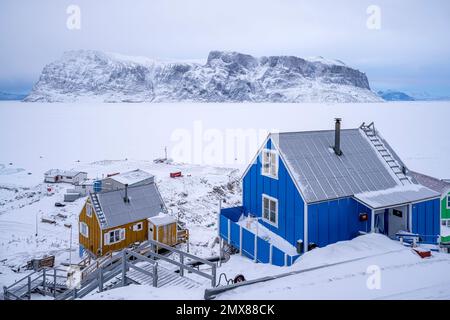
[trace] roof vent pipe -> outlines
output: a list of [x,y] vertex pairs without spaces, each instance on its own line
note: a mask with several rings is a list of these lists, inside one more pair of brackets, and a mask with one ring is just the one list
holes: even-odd
[[342,154],[340,142],[341,135],[340,130],[341,132],[341,118],[335,118],[335,143],[334,148],[333,148],[336,155],[341,156]]
[[125,184],[125,191],[124,202],[127,203],[129,202],[128,193],[128,184]]

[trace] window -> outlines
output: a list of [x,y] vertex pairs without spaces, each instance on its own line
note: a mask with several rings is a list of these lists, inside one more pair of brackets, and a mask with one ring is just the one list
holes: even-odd
[[86,214],[88,217],[92,217],[92,206],[90,204],[86,204]]
[[278,222],[278,203],[277,199],[271,197],[266,195],[263,195],[263,210],[262,214],[263,220],[275,226],[277,226]]
[[450,209],[450,195],[447,195],[447,209]]
[[445,227],[450,227],[450,219],[445,219],[441,220],[441,225]]
[[133,225],[133,231],[141,231],[143,228],[143,223],[141,222],[138,223]]
[[125,239],[125,229],[117,229],[109,231],[105,235],[105,244],[108,244],[106,245],[117,243]]
[[271,150],[265,149],[267,150],[263,150],[262,157],[262,175],[270,177],[276,179],[278,178],[278,155],[276,151],[275,150]]
[[393,215],[397,217],[402,218],[403,216],[403,215],[402,211],[395,209],[393,209]]
[[80,222],[79,226],[80,234],[84,236],[85,237],[89,237],[89,229],[87,224],[83,222]]

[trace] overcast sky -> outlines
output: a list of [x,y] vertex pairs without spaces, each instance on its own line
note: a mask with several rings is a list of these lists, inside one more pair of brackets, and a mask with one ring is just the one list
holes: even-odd
[[[46,0],[0,0],[0,91],[27,92],[37,80],[44,65],[60,57],[64,51],[75,49],[95,49],[131,55],[176,59],[206,59],[209,50],[231,50],[257,55],[294,55],[302,57],[319,56],[340,60],[367,73],[372,87],[415,91],[426,91],[433,94],[450,96],[450,1],[446,0],[308,0],[146,0],[88,0],[84,1]],[[66,11],[70,4],[78,5],[81,10],[81,30],[69,30],[66,25],[68,15]],[[367,28],[367,8],[371,5],[377,5],[381,10],[381,26],[380,30]]]

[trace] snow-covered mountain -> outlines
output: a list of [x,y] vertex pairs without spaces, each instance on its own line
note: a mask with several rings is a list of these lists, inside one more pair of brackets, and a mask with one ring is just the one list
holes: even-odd
[[28,95],[24,94],[10,93],[6,92],[0,92],[0,101],[4,101],[21,100],[23,99]]
[[250,55],[234,52],[213,51],[209,53],[206,63],[161,61],[138,57],[130,57],[109,53],[82,50],[66,52],[61,59],[47,65],[43,70],[39,80],[25,100],[31,102],[37,101],[54,102],[87,101],[116,102],[169,102],[188,101],[211,102],[374,102],[383,100],[370,90],[369,82],[365,74],[349,67],[339,61],[327,60],[321,57],[306,59],[290,56],[274,56],[257,58]]
[[409,95],[403,92],[391,90],[381,91],[382,90],[378,91],[378,95],[382,98],[387,101],[415,101],[415,99]]

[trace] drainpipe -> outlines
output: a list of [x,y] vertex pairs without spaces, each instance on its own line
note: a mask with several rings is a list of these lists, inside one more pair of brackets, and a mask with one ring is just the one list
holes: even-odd
[[303,253],[309,252],[308,251],[309,240],[308,237],[308,206],[305,201],[304,204],[304,248]]
[[371,232],[374,233],[375,231],[375,211],[373,208],[371,211]]

